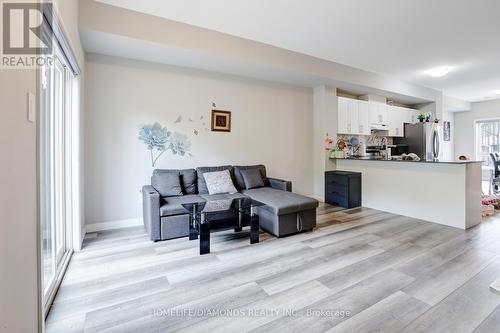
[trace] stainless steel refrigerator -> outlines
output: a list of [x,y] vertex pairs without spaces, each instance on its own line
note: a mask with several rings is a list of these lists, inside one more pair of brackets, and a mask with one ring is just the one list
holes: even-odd
[[428,160],[439,160],[442,156],[441,145],[442,147],[442,127],[440,124],[432,122],[420,122],[422,123],[408,124],[404,125],[404,138],[394,138],[394,144],[408,144],[409,152],[417,154],[421,159]]

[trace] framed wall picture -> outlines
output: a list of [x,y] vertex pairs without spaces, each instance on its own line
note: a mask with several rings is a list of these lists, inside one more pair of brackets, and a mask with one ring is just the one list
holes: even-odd
[[231,130],[231,112],[229,111],[216,110],[212,110],[211,125],[211,130],[213,131],[224,132],[230,132]]
[[451,123],[448,121],[444,121],[443,124],[443,140],[446,141],[450,141],[451,131]]

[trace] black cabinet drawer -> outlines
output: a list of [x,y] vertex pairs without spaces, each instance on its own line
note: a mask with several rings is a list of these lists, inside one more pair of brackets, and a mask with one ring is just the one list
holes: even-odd
[[342,171],[329,171],[325,173],[325,202],[331,204],[338,205],[346,208],[361,207],[361,173]]
[[331,175],[331,176],[327,178],[329,182],[336,184],[342,185],[343,186],[347,186],[349,181],[349,178],[345,176],[341,175]]
[[346,196],[337,195],[332,193],[326,195],[325,200],[327,202],[330,204],[336,204],[340,206],[344,207],[349,204]]
[[329,190],[324,192],[328,195],[333,195],[337,197],[339,197],[348,198],[346,197],[350,194],[348,192],[344,191]]
[[345,190],[346,192],[347,190],[348,185],[347,183],[339,182],[336,180],[327,180],[325,181],[325,185],[328,189],[328,187],[332,187]]

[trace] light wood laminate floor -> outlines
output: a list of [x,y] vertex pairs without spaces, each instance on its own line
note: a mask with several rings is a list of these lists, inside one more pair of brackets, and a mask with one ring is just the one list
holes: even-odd
[[488,288],[500,275],[500,218],[490,218],[471,230],[465,231],[370,209],[341,210],[323,204],[318,210],[318,226],[315,231],[278,239],[262,231],[260,244],[249,245],[248,232],[235,233],[231,231],[212,234],[212,254],[202,256],[198,255],[198,241],[190,241],[186,238],[154,243],[148,240],[143,228],[139,227],[87,234],[82,251],[74,255],[47,319],[47,332],[221,332],[500,332],[500,295]]

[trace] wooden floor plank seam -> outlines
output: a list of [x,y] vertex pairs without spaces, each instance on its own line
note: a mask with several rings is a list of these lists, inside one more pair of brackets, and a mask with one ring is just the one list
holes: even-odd
[[[136,227],[91,233],[86,236],[82,252],[75,254],[47,319],[46,332],[114,332],[137,331],[142,332],[199,331],[310,332],[366,332],[376,330],[387,332],[401,331],[452,332],[462,326],[467,331],[486,332],[500,325],[500,295],[491,291],[490,286],[500,275],[500,218],[494,217],[467,231],[366,208],[343,210],[322,203],[317,211],[318,225],[314,231],[277,239],[261,231],[261,244],[248,244],[248,232],[235,234],[231,231],[213,234],[212,254],[199,256],[197,242],[184,239],[153,243],[149,241],[143,227]],[[153,309],[203,309],[213,307],[251,311],[255,306],[277,310],[282,305],[294,310],[295,316],[261,317],[181,317],[154,317]],[[333,307],[352,309],[353,315],[347,318],[305,315],[312,309]],[[447,330],[439,318],[455,323],[454,330]],[[476,297],[485,301],[472,302]]]

